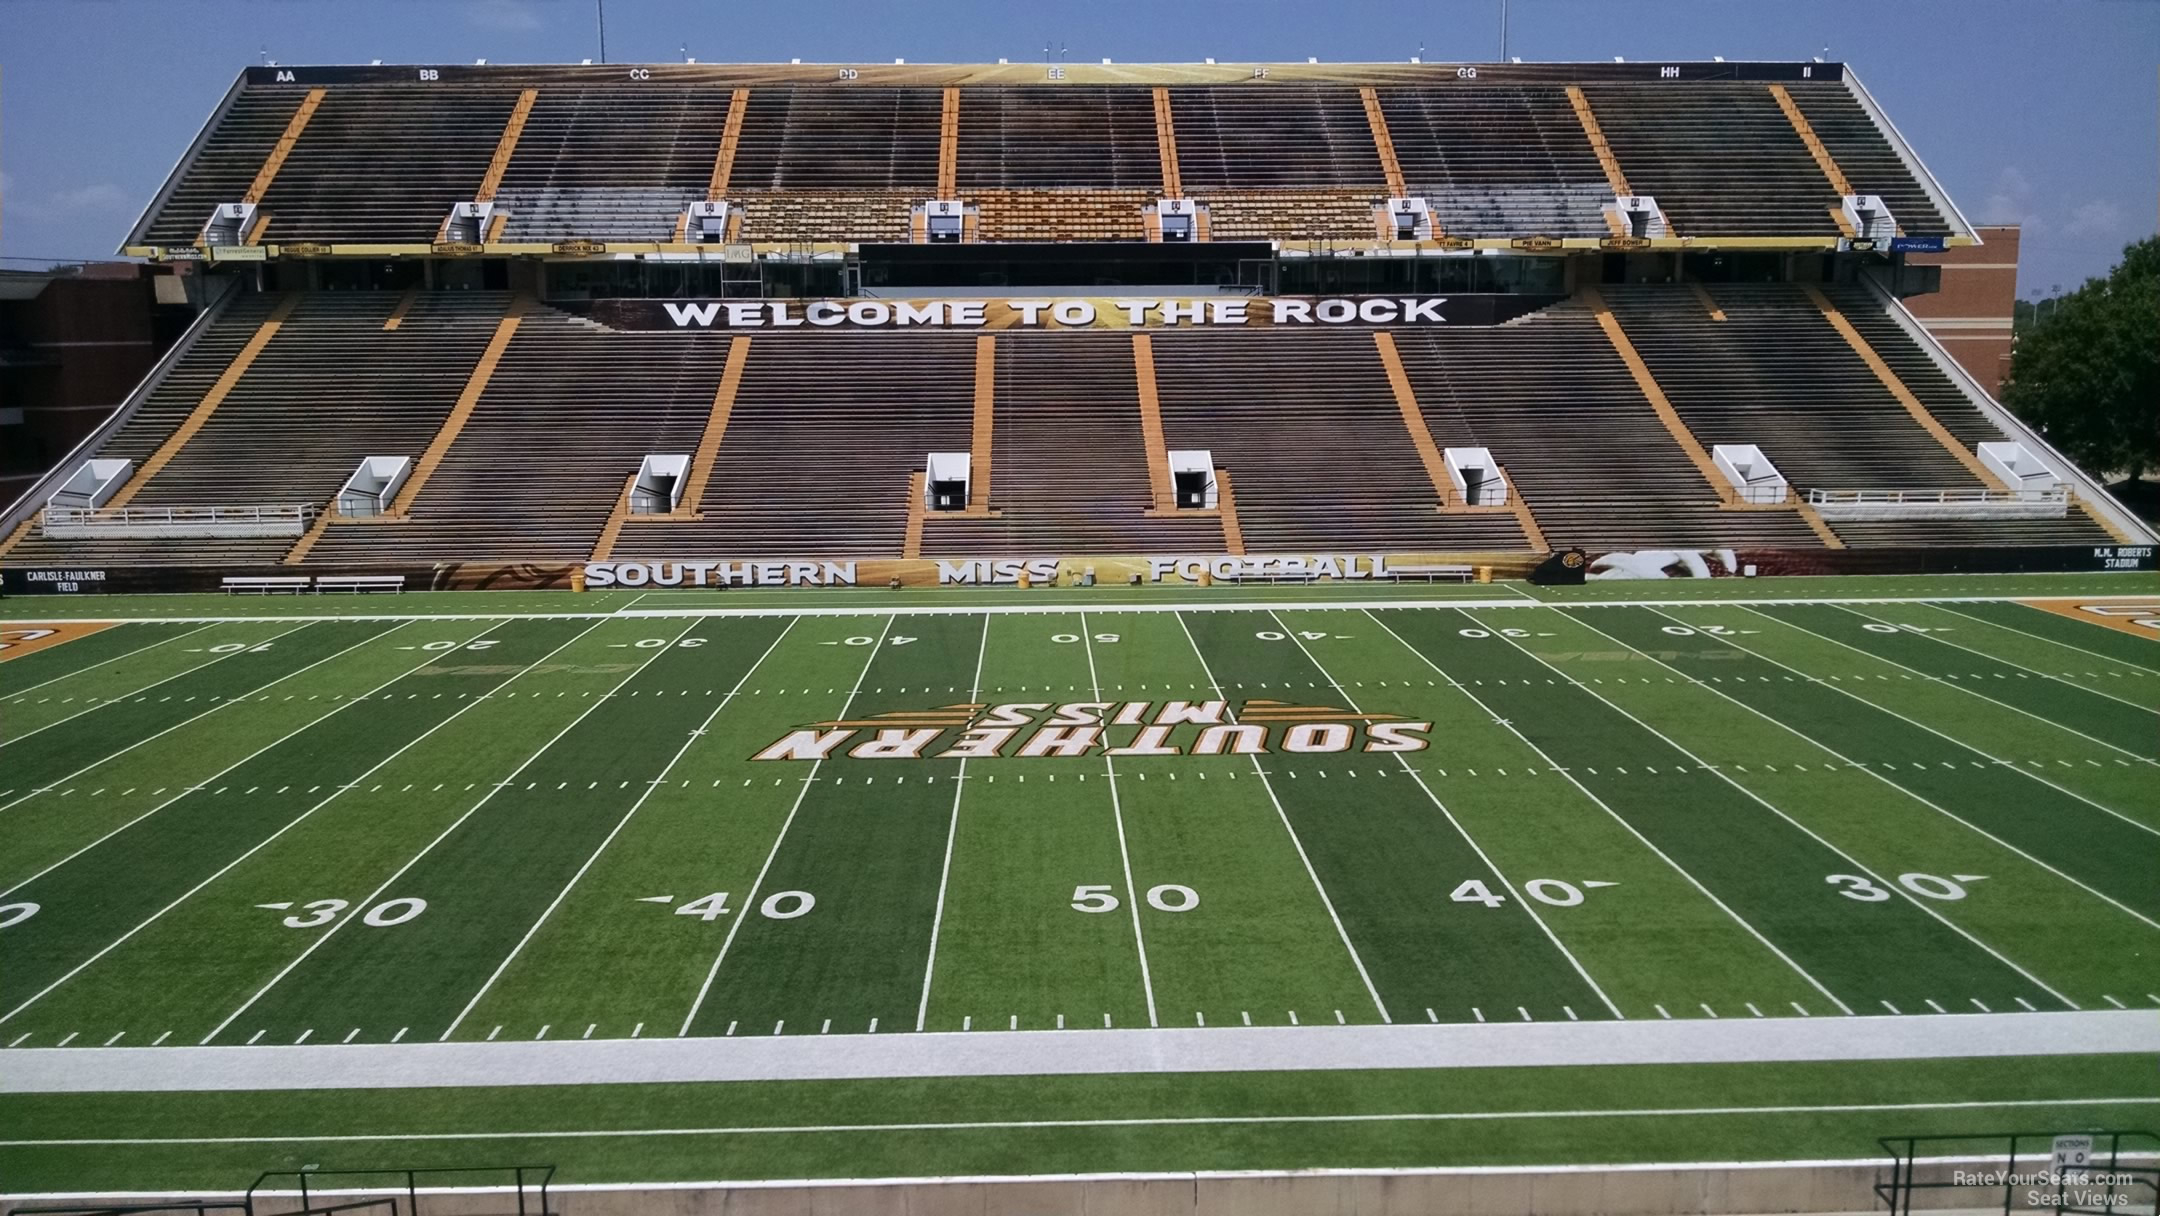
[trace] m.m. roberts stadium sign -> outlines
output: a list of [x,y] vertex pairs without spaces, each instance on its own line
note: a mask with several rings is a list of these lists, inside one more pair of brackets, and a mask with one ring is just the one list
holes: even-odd
[[1261,297],[1223,295],[1179,298],[1123,297],[758,300],[662,300],[610,297],[593,302],[591,319],[618,329],[691,329],[764,330],[850,328],[855,329],[1054,329],[1087,328],[1141,329],[1270,326],[1305,327],[1359,324],[1402,326],[1490,326],[1521,317],[1565,298],[1547,295],[1477,294],[1450,296]]
[[[1417,752],[1428,747],[1432,722],[1407,720],[1395,714],[1357,712],[1334,706],[1298,704],[1268,699],[1248,699],[1234,713],[1226,700],[963,703],[813,723],[788,732],[752,756],[757,761],[820,761],[838,755],[867,760],[893,760],[1075,757],[1098,754],[1114,757]],[[1116,727],[1137,728],[1129,743],[1112,746],[1105,732]]]

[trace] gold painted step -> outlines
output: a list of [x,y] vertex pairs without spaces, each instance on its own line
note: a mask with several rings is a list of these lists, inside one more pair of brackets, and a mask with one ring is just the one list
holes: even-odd
[[124,507],[155,474],[164,468],[208,421],[256,360],[300,302],[300,294],[288,293],[283,297],[181,425],[154,453],[139,466],[129,481],[105,504],[109,508]]

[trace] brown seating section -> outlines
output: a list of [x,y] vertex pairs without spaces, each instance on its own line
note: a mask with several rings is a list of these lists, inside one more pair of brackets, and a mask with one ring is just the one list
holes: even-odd
[[[152,386],[139,408],[95,453],[96,457],[134,460],[138,468],[174,434],[263,323],[277,303],[276,296],[248,295],[234,300],[157,384]],[[6,555],[9,565],[72,562],[105,562],[121,564],[179,564],[175,543],[170,540],[134,539],[71,540],[46,539],[35,529]],[[187,541],[184,562],[214,564],[251,561],[260,541]],[[238,502],[242,499],[227,494],[220,502]],[[235,488],[231,494],[245,496],[245,491]]]
[[1386,178],[1361,97],[1355,88],[1288,85],[1244,88],[1173,87],[1169,93],[1176,134],[1180,178],[1186,191],[1201,198],[1219,190],[1338,186],[1367,187],[1384,196]]
[[740,238],[745,241],[827,241],[906,242],[909,237],[911,195],[897,192],[855,193],[770,192],[733,195],[732,201],[743,207]]
[[674,239],[678,219],[690,200],[705,198],[729,109],[731,89],[655,86],[629,93],[610,89],[542,88],[525,123],[496,198],[511,214],[503,235],[506,240],[550,240],[577,237],[616,237],[658,241]]
[[[1683,285],[1607,288],[1607,298],[1625,331],[1686,424],[1706,448],[1721,443],[1756,443],[1801,495],[1809,489],[1983,489],[1981,480],[1912,417],[1797,285],[1717,284],[1707,290],[1729,319],[1712,322]],[[1977,535],[1992,543],[2107,543],[2106,534],[2079,512],[2058,520],[1916,521],[1832,525],[1851,546],[1968,543]],[[1917,371],[1918,348],[1898,354],[1898,338],[1866,319],[1880,307],[1848,295],[1853,320],[1877,351],[1897,353],[1898,365]],[[1974,407],[1960,395],[1954,400],[1923,378],[1923,386],[1963,431],[1960,443],[2002,438],[2001,432],[1981,433],[1973,424]]]
[[1224,543],[1220,521],[1206,516],[1149,517],[1152,499],[1136,384],[1132,337],[1121,333],[1070,331],[999,336],[995,359],[995,410],[990,507],[1000,515],[993,519],[961,519],[933,512],[924,530],[924,555],[1049,556],[1064,554],[1219,553]]
[[1046,86],[960,89],[957,171],[958,188],[971,201],[983,189],[1057,189],[1097,187],[1148,191],[1159,197],[1164,178],[1150,90],[1136,87]]
[[1653,197],[1681,237],[1698,237],[1771,232],[1783,235],[1839,235],[1831,214],[1841,199],[1766,86],[1755,83],[1693,83],[1684,84],[1595,84],[1582,86],[1605,137],[1633,191]]
[[474,199],[519,96],[518,88],[477,86],[437,90],[405,86],[354,85],[331,88],[260,204],[273,217],[263,239],[270,242],[290,241],[408,243],[433,241],[455,203]]
[[[579,561],[586,559],[628,481],[646,454],[694,452],[724,365],[728,343],[723,334],[613,331],[553,309],[535,308],[524,317],[466,425],[408,510],[410,523],[332,525],[308,555],[309,564],[473,559]],[[335,367],[322,372],[334,384]]]
[[[331,524],[307,556],[307,566],[586,559],[644,454],[697,452],[732,342],[725,331],[617,331],[548,307],[528,312],[456,440],[399,522]],[[929,452],[970,450],[978,335],[966,331],[756,333],[696,518],[625,525],[612,551],[617,559],[871,558],[900,556],[908,528],[910,479]],[[1171,449],[1205,449],[1233,476],[1245,547],[1252,553],[1521,550],[1528,542],[1512,513],[1443,511],[1367,327],[1158,330],[1151,343],[1163,431]],[[1812,547],[1816,540],[1793,511],[1729,509],[1665,431],[1586,306],[1567,301],[1498,327],[1401,327],[1392,336],[1435,446],[1488,447],[1552,543],[1600,550],[1657,547]],[[133,497],[140,507],[326,502],[362,457],[424,451],[464,389],[506,306],[501,293],[421,293],[389,331],[397,293],[307,294],[205,424]],[[1716,285],[1706,289],[1728,320],[1712,321],[1689,285],[1608,287],[1606,300],[1677,413],[1702,444],[1757,443],[1798,489],[1977,489],[1981,482],[1912,417],[1797,285]],[[932,516],[924,528],[924,554],[997,556],[1218,551],[1222,524],[1208,517],[1154,517],[1130,334],[1079,330],[996,335],[988,517]],[[279,297],[249,295],[230,304],[96,454],[142,460],[165,444],[260,327]],[[1866,294],[1833,289],[1837,303],[1902,382],[1963,444],[2001,437],[1987,417]],[[291,539],[50,541],[34,532],[9,555],[21,563],[266,564],[283,557]],[[2063,519],[1835,524],[1849,545],[2108,544],[2104,530],[2075,510]]]
[[1322,331],[1164,332],[1154,336],[1153,347],[1165,437],[1171,449],[1207,449],[1232,478],[1247,552],[1298,553],[1347,549],[1403,551],[1520,550],[1529,546],[1514,516],[1505,513],[1445,514],[1404,423],[1368,328],[1347,328]]
[[1715,284],[1707,289],[1729,319],[1713,322],[1683,284],[1606,288],[1606,297],[1625,332],[1684,422],[1706,449],[1721,443],[1758,445],[1799,493],[1811,489],[1979,489],[1980,482],[1909,415],[1797,285]]
[[981,239],[993,242],[1098,242],[1143,240],[1146,235],[1146,212],[1160,195],[1151,190],[1026,190],[985,189],[965,191],[967,201],[978,208]]
[[156,209],[158,213],[143,235],[147,244],[193,245],[215,209],[221,203],[240,201],[265,163],[303,99],[305,90],[289,88],[281,90],[247,89],[239,92],[227,113],[209,129],[200,150]]
[[1815,546],[1820,542],[1794,512],[1722,510],[1720,495],[1674,442],[1586,307],[1571,300],[1502,327],[1469,329],[1434,327],[1395,331],[1396,346],[1437,446],[1484,446],[1503,467],[1554,548],[1579,545],[1594,551],[1666,546]]
[[1385,197],[1385,186],[1364,192],[1271,190],[1212,191],[1199,195],[1208,208],[1209,235],[1212,240],[1352,240],[1369,243],[1376,231],[1374,204]]
[[779,87],[752,89],[729,183],[732,190],[866,191],[908,189],[926,199],[936,186],[942,92],[937,88]]
[[1561,85],[1512,86],[1469,84],[1383,88],[1376,90],[1408,189],[1429,199],[1437,222],[1446,234],[1461,237],[1535,235],[1601,237],[1608,233],[1600,208],[1613,195],[1598,159]]
[[1904,385],[1952,435],[1969,448],[1981,442],[1998,441],[2006,436],[1901,326],[1866,288],[1858,286],[1826,291],[1826,295]]
[[[898,557],[904,547],[910,474],[922,470],[928,451],[968,451],[971,437],[975,339],[969,333],[883,333],[757,334],[701,504],[701,521],[626,525],[611,554],[616,558]],[[708,405],[728,343],[723,337],[700,335],[692,341],[711,350],[711,377],[702,388]],[[694,451],[694,433],[684,445],[651,451]]]
[[[416,243],[432,239],[450,205],[477,191],[528,71],[487,69],[476,80],[332,85],[268,192],[269,241]],[[708,185],[735,87],[717,84],[552,82],[544,76],[500,188],[512,214],[508,240],[672,235],[659,218]],[[1564,78],[1513,83],[1445,78],[1425,84],[1373,86],[1407,189],[1429,197],[1444,231],[1474,237],[1605,235],[1597,206],[1612,190],[1567,97]],[[1582,85],[1629,185],[1657,199],[1682,236],[1835,236],[1835,191],[1763,82],[1677,80]],[[727,185],[728,198],[801,193],[812,211],[833,198],[886,193],[917,202],[937,194],[945,88],[836,83],[743,85],[746,102]],[[1209,201],[1250,191],[1344,191],[1365,199],[1385,194],[1388,177],[1357,85],[1258,82],[1166,88],[1182,193]],[[990,191],[1166,190],[1152,87],[1138,84],[958,85],[952,190],[966,199]],[[193,241],[216,203],[241,197],[307,91],[293,84],[249,84],[209,129],[134,240],[173,245]],[[1908,234],[1946,233],[1950,224],[1847,80],[1791,81],[1788,92],[1855,189],[1884,197]],[[750,239],[895,240],[882,209],[749,226]],[[1287,232],[1231,223],[1245,235],[1277,239],[1370,234],[1371,222],[1303,224],[1293,209]]]
[[1945,235],[1951,230],[1944,216],[1846,82],[1816,82],[1787,85],[1788,92],[1814,132],[1856,192],[1880,196],[1905,233],[1911,235]]

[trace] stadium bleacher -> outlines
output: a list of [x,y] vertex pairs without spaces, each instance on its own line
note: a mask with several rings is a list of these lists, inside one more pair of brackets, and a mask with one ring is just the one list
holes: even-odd
[[[2081,473],[2047,510],[1815,513],[1809,492],[2014,499],[1976,450],[2005,439],[2048,450],[1950,367],[1892,299],[1882,244],[1853,246],[1851,195],[1878,196],[1912,248],[1971,243],[1973,232],[1839,64],[1086,69],[813,68],[653,67],[637,81],[584,68],[352,69],[247,70],[128,240],[142,252],[240,264],[238,284],[180,353],[77,456],[134,461],[104,507],[179,511],[272,504],[316,518],[303,536],[44,535],[37,490],[9,514],[5,562],[371,570],[434,563],[1009,557],[1240,552],[1464,554],[1711,547],[1763,550],[2105,545],[2142,535]],[[929,301],[1096,297],[1076,330],[1003,319],[906,331],[842,313],[805,325],[795,295],[877,296],[894,245],[949,244],[905,273]],[[610,304],[724,284],[729,300],[763,296],[754,315],[645,325]],[[353,520],[333,509],[341,485],[369,457],[414,462],[383,515]],[[1267,284],[1334,284],[1349,311],[1301,325],[1268,315]],[[1166,451],[1210,453],[1221,506],[1173,508]],[[1466,504],[1442,453],[1486,451],[1508,484],[1503,505]],[[1791,486],[1744,502],[1711,454],[1757,446]],[[972,453],[974,482],[962,511],[925,506],[931,452]],[[679,505],[641,515],[630,487],[647,457],[684,462]],[[1402,290],[1449,305],[1447,323],[1357,313],[1357,295]],[[258,206],[230,249],[199,249],[213,208],[234,201]],[[1180,296],[1184,323],[1119,321],[1122,293]],[[1689,259],[1724,246],[1751,260],[1744,271],[1695,280]],[[1621,198],[1653,198],[1657,225],[1630,230]],[[1249,309],[1252,324],[1198,324],[1224,301]],[[725,225],[693,233],[691,219],[701,204],[724,204]],[[453,231],[454,206],[491,205],[476,229]],[[933,234],[925,210],[942,200],[962,216]]]

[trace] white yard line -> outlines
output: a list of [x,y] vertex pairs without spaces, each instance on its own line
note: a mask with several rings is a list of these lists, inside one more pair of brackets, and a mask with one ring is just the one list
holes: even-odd
[[692,746],[707,733],[712,723],[792,629],[795,622],[791,620],[690,734],[653,780],[646,783],[643,790],[613,828],[566,883],[440,1036],[440,1040],[446,1041],[506,971],[649,798],[662,784]]
[[[1423,779],[1404,753],[1396,752],[1394,756],[1402,771],[1410,775],[1432,804],[1490,873],[1508,890],[1517,908],[1524,912],[1582,980],[1615,1017],[1624,1020],[1626,1016],[1534,908],[1532,903],[1506,875]],[[1270,615],[1284,635],[1296,644],[1307,660],[1352,711],[1362,713],[1362,707],[1306,646],[1298,631],[1282,620],[1278,612]]]
[[[1150,1026],[1159,1024],[1150,966],[1138,909],[1141,896],[1134,882],[1114,761],[1109,755],[1106,741],[1104,759],[1127,901],[1136,943],[1136,948]],[[1092,695],[1099,701],[1103,696],[1092,650],[1092,636],[1085,612],[1080,614],[1080,633],[1086,653]]]
[[[1991,653],[1975,649],[1933,632],[1918,633],[1900,624],[1849,606],[1839,606],[1847,614],[1896,629],[1900,635],[1920,637],[1927,641],[1937,643],[2072,689],[2120,703],[2147,715],[2153,715],[2155,711],[2151,707],[2092,686],[2083,685]],[[2045,722],[2055,725],[2103,746],[2135,756],[2140,754],[2085,734],[2081,731],[2003,700],[1989,696],[1982,690],[1985,686],[1944,679],[1945,682]],[[1895,660],[1887,660],[1918,674],[1929,674]],[[2160,717],[2152,724],[2160,733]],[[1808,632],[1827,637],[1809,628]]]
[[[1707,765],[1693,753],[1679,748],[1693,762],[1711,772],[1755,802],[1791,825],[1854,868],[1855,872],[1873,881],[1976,946],[2073,1010],[2081,1008],[2078,1004],[1996,949],[1913,894],[1900,883],[1894,883],[1769,801],[1756,794],[1717,767]],[[1579,617],[1573,619],[1626,649],[1672,671],[1683,680],[1698,686],[1708,687],[1677,669],[1581,621]],[[1678,749],[1679,745],[1593,689],[1573,681],[1578,686]],[[1796,729],[1787,727],[1791,733],[1818,747],[1822,745]],[[1743,706],[1768,721],[1776,722],[1759,711]],[[1736,649],[1746,650],[1734,643]]]
[[2160,1022],[2149,1011],[2071,1013],[1936,1014],[1834,1018],[1630,1020],[1142,1029],[713,1037],[282,1046],[17,1048],[0,1052],[0,1093],[59,1093],[346,1089],[993,1076],[1204,1073],[1521,1066],[1834,1061],[2160,1053]]
[[[2088,649],[2063,640],[2032,632],[2007,623],[1961,611],[1949,606],[1947,602],[1931,602],[1931,605],[1958,616],[2085,655],[2091,658],[2135,668],[2160,675],[2160,665],[2149,665]],[[2061,619],[2060,615],[2028,606],[2028,610]],[[2098,629],[2108,628],[2095,622],[2081,622]],[[2088,598],[2084,597],[2052,597],[2057,598]],[[2096,600],[2105,597],[2089,597]]]
[[[2017,773],[2048,786],[2065,795],[2116,818],[2142,831],[2160,836],[2160,828],[2140,821],[2047,778],[2039,772],[1994,755],[1973,744],[1904,714],[1885,705],[1848,692],[1847,695],[1859,700],[1965,750],[1986,758],[2001,767]],[[1946,686],[1957,687],[1959,682],[1938,679],[1894,661],[1882,657],[1806,628],[1764,613],[1754,612],[1772,623],[1794,629],[1875,660],[1906,671]],[[2040,718],[2020,709],[2025,715],[2048,725],[2068,730],[2049,720]],[[1810,680],[1823,683],[1842,692],[1847,692],[1837,683],[1821,681],[1816,677],[1808,676]],[[1970,694],[1995,704],[2003,704],[1975,693]],[[1756,652],[1736,643],[1732,643],[1735,647],[1752,653]],[[1661,615],[1670,615],[1658,609],[1651,609]],[[1806,675],[1793,668],[1787,667],[1799,674]],[[1778,662],[1760,655],[1772,663]],[[1787,666],[1782,663],[1776,663],[1780,666]],[[2074,735],[2080,732],[2071,731]]]
[[[813,762],[755,878],[751,889],[729,929],[678,1032],[678,1036],[687,1036],[714,983],[750,908],[756,906],[756,897],[785,839],[823,764],[823,756]],[[881,650],[896,618],[888,614],[885,624],[881,630],[836,717],[844,719],[877,656]]]
[[[334,790],[327,796],[213,873],[177,898],[130,929],[39,992],[4,1014],[0,1014],[0,1023],[6,1022],[70,980],[150,925],[198,894],[216,881],[326,806],[392,761],[433,732],[482,702],[482,698],[476,697],[434,727],[430,728],[358,775],[349,783]],[[415,671],[442,657],[441,652],[426,654],[418,666],[401,673],[360,697],[348,699],[343,705],[299,728],[232,766],[236,768],[262,753],[309,729],[349,707],[360,703],[367,697],[404,679]],[[175,798],[155,808],[104,837],[98,843],[129,827],[175,801]],[[467,642],[484,636],[498,626],[491,626],[468,638]],[[58,863],[22,884],[18,884],[17,889],[54,868],[63,863]],[[86,846],[85,850],[80,850],[68,860],[93,846]],[[10,894],[12,890],[8,892],[0,892],[0,897]],[[378,637],[387,637],[390,633],[386,633]],[[214,780],[215,776],[205,780]]]
[[[545,744],[533,752],[503,779],[489,788],[485,794],[364,898],[356,902],[298,955],[206,1035],[200,1042],[208,1044],[338,932],[359,918],[394,883],[493,799],[502,789],[508,788],[522,772],[633,679],[668,647],[653,651],[617,683],[607,694],[597,697]],[[693,626],[686,626],[671,642],[678,640]]]
[[[967,758],[959,760],[954,781],[955,788],[943,856],[936,902],[915,1029],[921,1032],[925,1027],[948,887],[961,804],[964,793]],[[986,656],[990,617],[983,616],[983,628],[978,651],[978,660],[969,694],[969,703],[974,705],[980,695],[983,669]]]
[[[1729,918],[1846,1014],[1854,1012],[1850,1007],[1751,924],[1614,810],[1574,775],[1569,766],[1560,765],[1510,721],[1495,712],[1466,685],[1451,676],[1428,656],[1402,638],[1380,618],[1368,613],[1377,624],[1482,709],[1540,757],[1550,770],[1559,774]],[[1525,654],[1543,663],[1541,658],[1525,650]],[[1505,634],[1491,630],[1495,637],[1507,638]]]
[[[1860,771],[1962,826],[2008,852],[2082,890],[2151,927],[2160,929],[2160,923],[2011,843],[1870,766],[1861,765],[1817,739],[1694,677],[1638,649],[1636,653],[1674,672],[1681,678],[1711,691],[1788,732],[1834,758],[1849,769]],[[1733,648],[1809,681],[1833,690],[1873,708],[1882,707],[1834,683],[1819,680],[1804,672],[1753,650],[1728,637],[1713,635]],[[1968,744],[1962,745],[1980,755],[1989,755]],[[1661,612],[1665,617],[1685,626],[1686,622]],[[1995,764],[2021,770],[1989,756]],[[1585,622],[1584,627],[1611,638]],[[1611,639],[1624,647],[1629,644]]]
[[[166,638],[151,642],[100,661],[22,688],[11,689],[0,695],[0,700],[12,700],[38,690],[99,668],[196,635],[211,627],[211,623],[203,623],[194,628]],[[166,623],[152,619],[132,622],[138,624]],[[0,664],[0,673],[5,673],[6,667]]]
[[117,696],[90,701],[81,709],[48,723],[0,741],[0,748],[8,747],[108,706],[137,699],[157,688],[253,650],[307,627],[302,625],[274,634],[262,642],[238,644],[239,649],[216,655],[204,661],[130,690]]
[[[33,789],[0,805],[0,811],[5,811],[33,797],[43,789],[57,787],[133,750],[231,705],[252,697],[286,679],[312,668],[395,631],[395,626],[314,662],[241,693],[215,702],[200,712],[183,719],[162,730],[131,742],[73,772]],[[273,634],[263,642],[249,644],[241,650],[229,653],[132,691],[123,698],[98,704],[0,743],[0,750],[16,744],[41,732],[117,702],[138,697],[161,685],[199,671],[305,629],[305,624]]]
[[[1255,753],[1252,757],[1255,772],[1259,777],[1320,899],[1383,1022],[1392,1024],[1392,1018],[1338,914],[1278,796],[1259,755]],[[1227,702],[1227,695],[1181,616],[1178,622],[1195,657],[1199,661],[1210,687]],[[1234,711],[1228,714],[1233,724],[1238,720]]]

